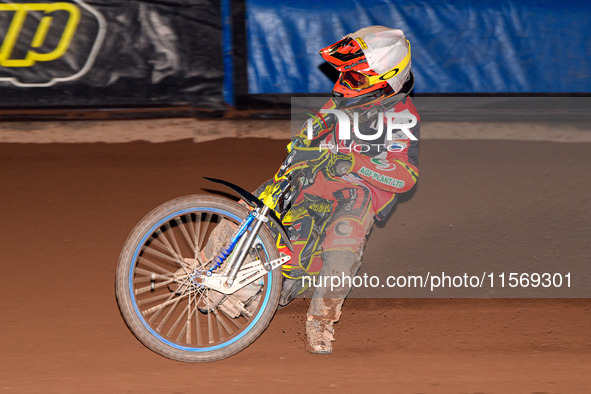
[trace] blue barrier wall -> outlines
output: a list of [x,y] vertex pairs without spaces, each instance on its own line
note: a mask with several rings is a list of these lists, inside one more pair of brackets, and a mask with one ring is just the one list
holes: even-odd
[[316,51],[340,39],[344,35],[370,25],[383,25],[404,30],[413,47],[413,71],[416,77],[415,93],[509,93],[591,92],[591,2],[570,0],[557,1],[541,0],[481,0],[477,1],[459,0],[304,0],[292,1],[270,0],[246,0],[246,13],[248,52],[248,92],[252,94],[267,93],[323,93],[331,91],[333,83],[319,67],[324,63]]

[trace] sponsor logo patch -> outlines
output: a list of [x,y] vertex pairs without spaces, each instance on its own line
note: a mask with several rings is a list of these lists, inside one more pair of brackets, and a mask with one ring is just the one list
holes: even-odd
[[392,171],[396,169],[396,165],[393,163],[388,162],[386,159],[374,158],[370,161],[375,165],[376,169],[383,171]]
[[339,222],[338,222],[336,226],[335,227],[335,234],[340,237],[346,237],[352,234],[353,229],[348,220],[343,220]]
[[366,176],[371,178],[382,184],[396,188],[404,188],[405,182],[401,180],[389,177],[372,170],[365,167],[362,167],[359,173]]

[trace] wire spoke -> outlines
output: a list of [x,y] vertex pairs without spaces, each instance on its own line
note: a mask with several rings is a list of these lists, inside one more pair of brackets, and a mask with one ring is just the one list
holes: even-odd
[[[234,317],[228,315],[225,311],[222,310],[223,314],[227,316],[229,321],[238,329],[240,329],[243,327],[239,322],[240,317],[236,318],[232,318]],[[234,331],[233,329],[232,332]]]
[[169,309],[169,310],[156,329],[156,331],[161,332],[162,327],[166,324],[172,315],[172,314],[180,302],[181,298],[182,297],[179,297],[174,300],[170,300],[173,302],[171,302],[172,306]]
[[186,321],[182,329],[176,339],[177,342],[180,342],[184,334],[185,336],[185,343],[192,344],[191,337],[191,323],[193,315],[195,312],[195,310],[191,308],[192,304],[196,297],[189,295],[189,300],[187,306],[187,314],[186,312],[187,317]]
[[175,221],[177,224],[177,226],[180,230],[191,251],[195,251],[195,246],[193,240],[192,242],[191,237],[188,232],[186,227],[192,228],[190,227],[192,226],[185,226],[185,225],[181,219],[182,218],[176,218]]
[[193,247],[192,251],[194,255],[194,258],[198,259],[199,245],[197,245],[198,240],[197,236],[195,232],[195,224],[198,215],[197,214],[194,222],[193,218],[193,214],[185,215],[187,222],[186,228],[188,228],[189,238],[190,236],[191,243]]
[[164,275],[172,275],[172,272],[154,263],[143,256],[140,256],[138,260],[138,265],[141,264],[152,269],[154,271],[159,272]]
[[220,338],[224,340],[225,336],[221,330],[222,326],[227,333],[227,334],[231,335],[233,331],[229,326],[227,322],[226,322],[221,318],[221,314],[218,313],[217,309],[215,309],[214,312],[216,319],[218,323],[218,330],[220,334]]
[[[150,323],[153,323],[161,314],[165,309],[164,307],[160,308],[152,315],[152,316],[149,320]],[[170,293],[170,294],[167,300],[166,300],[167,302],[171,300],[175,295],[175,293]]]
[[208,310],[207,316],[208,330],[208,337],[209,343],[213,343],[214,342],[213,333],[213,329],[212,314],[212,310],[211,303],[208,296],[207,295],[203,298],[205,298],[207,304]]
[[[145,248],[144,252],[160,258],[166,261],[171,262],[177,265],[184,266],[184,262],[182,260],[176,259],[161,252],[160,252],[153,248]],[[159,267],[159,270],[167,273],[170,272],[163,269],[164,268]],[[140,261],[145,258],[142,256],[140,256]]]
[[154,284],[154,286],[151,285],[140,288],[135,289],[135,294],[137,295],[145,293],[149,291],[153,291],[160,288],[165,286],[175,281],[173,280],[175,279],[168,279],[168,280]]
[[201,216],[201,214],[196,214],[196,218],[195,219],[193,233],[194,233],[195,255],[198,256],[198,252],[202,249],[200,241],[199,242],[200,236]]
[[187,310],[189,309],[183,308],[180,314],[172,326],[169,330],[166,335],[170,337],[170,335],[171,337],[178,327],[180,323],[184,318],[185,314],[189,311]]
[[195,304],[195,314],[194,312],[195,317],[196,331],[197,341],[197,345],[199,346],[203,345],[203,343],[201,335],[201,327],[199,319],[200,312],[198,309],[198,301],[196,301]]
[[[138,300],[138,306],[142,306],[148,304],[159,301],[166,298],[169,298],[170,295],[174,295],[176,293],[165,293],[163,294],[162,294],[151,297]],[[144,312],[142,313],[147,314],[145,310]]]
[[207,230],[211,222],[212,214],[210,213],[206,213],[205,218],[205,228],[200,230],[202,231],[201,232],[199,241],[199,245],[203,245],[203,242],[207,232]]
[[163,235],[165,240],[166,239],[170,238],[171,243],[176,253],[179,258],[182,256],[176,237],[173,230],[171,226],[171,220],[164,225],[164,226],[167,230]]
[[[136,268],[135,271],[136,277],[135,275],[134,281],[137,283],[148,280],[152,280],[152,276],[156,279],[161,279],[166,280],[171,278],[172,277],[172,273],[167,271],[167,275],[157,274],[156,274],[151,271],[146,270],[142,268]],[[141,274],[146,276],[140,276],[137,274]]]
[[153,237],[152,241],[153,245],[154,243],[162,247],[167,251],[168,251],[171,256],[174,257],[179,260],[182,260],[182,256],[173,248],[171,244],[168,240],[167,238],[161,230],[159,230],[155,233],[161,235],[160,237]]

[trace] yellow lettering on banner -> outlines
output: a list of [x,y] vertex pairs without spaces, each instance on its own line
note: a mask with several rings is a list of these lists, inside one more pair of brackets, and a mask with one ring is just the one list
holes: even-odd
[[[48,3],[0,4],[0,12],[5,11],[14,12],[9,28],[0,48],[0,66],[9,67],[29,67],[33,65],[37,62],[45,62],[57,59],[63,55],[69,47],[74,34],[80,20],[80,9],[75,5],[70,3],[61,2],[57,3]],[[38,53],[30,49],[24,59],[10,59],[15,45],[21,33],[23,25],[29,11],[40,11],[45,13],[40,21],[31,44],[32,48],[40,48],[44,43],[54,18],[50,14],[57,11],[65,11],[69,13],[69,17],[61,37],[57,46],[54,50],[48,53]]]

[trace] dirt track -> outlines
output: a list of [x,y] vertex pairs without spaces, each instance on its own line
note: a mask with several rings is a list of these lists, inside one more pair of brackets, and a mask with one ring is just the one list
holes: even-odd
[[[145,349],[127,329],[118,313],[113,288],[115,265],[123,242],[134,224],[153,207],[169,199],[211,187],[199,176],[208,175],[235,181],[250,190],[270,176],[283,158],[284,141],[233,139],[195,144],[187,140],[171,143],[0,145],[1,219],[5,230],[0,240],[2,275],[2,305],[0,387],[5,392],[195,392],[199,391],[262,392],[314,392],[320,390],[398,392],[509,392],[586,393],[591,385],[591,299],[395,299],[349,300],[336,330],[335,352],[328,357],[304,353],[302,340],[306,301],[301,299],[278,312],[267,331],[250,348],[227,360],[210,364],[185,364],[169,361]],[[553,144],[541,142],[422,141],[420,186],[410,201],[401,204],[386,226],[375,230],[368,244],[367,265],[384,257],[393,233],[408,249],[401,259],[437,259],[446,265],[463,258],[484,262],[505,257],[498,247],[521,259],[539,258],[547,262],[556,258],[589,264],[591,231],[589,170],[591,166],[591,144]],[[499,229],[512,229],[513,238],[499,237]],[[248,153],[264,145],[269,155]],[[457,232],[450,235],[450,223]]]

